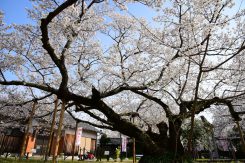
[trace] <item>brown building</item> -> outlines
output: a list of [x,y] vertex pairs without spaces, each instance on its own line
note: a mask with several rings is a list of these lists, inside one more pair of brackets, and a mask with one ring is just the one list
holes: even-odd
[[[83,123],[78,124],[79,128],[82,128],[82,134],[80,138],[79,145],[77,144],[75,147],[75,154],[86,152],[94,152],[96,147],[96,143],[97,135],[98,130],[91,126]],[[58,154],[63,153],[65,154],[63,155],[72,155],[72,149],[75,138],[75,129],[73,128],[67,128],[62,131],[62,135],[59,146],[58,153]],[[37,135],[36,140],[36,142],[34,148],[36,151],[36,152],[32,154],[36,155],[43,155],[46,149],[48,138],[47,136]],[[51,155],[54,153],[54,149],[56,141],[55,142],[56,137],[54,134],[52,141],[52,145],[50,153]],[[78,140],[75,141],[78,142]]]
[[[6,129],[6,132],[4,132],[0,133],[0,154],[7,153],[14,153],[18,154],[20,151],[21,145],[23,138],[24,133],[22,132],[20,128],[13,128],[11,129]],[[83,123],[79,123],[79,128],[82,128],[82,133],[80,139],[79,144],[76,145],[75,152],[77,154],[83,154],[83,152],[94,152],[96,147],[96,143],[97,135],[98,130],[95,128],[89,125]],[[34,132],[29,133],[27,143],[26,153],[29,153],[29,156],[36,155],[44,155],[47,147],[48,141],[48,136],[47,132],[43,134],[41,129],[37,130],[34,130]],[[72,149],[75,138],[75,128],[69,127],[71,128],[66,128],[62,130],[62,135],[59,146],[58,154],[63,153],[68,156],[72,154]],[[55,142],[55,135],[54,133],[52,140],[52,144],[51,148],[50,155],[52,155],[54,151]]]

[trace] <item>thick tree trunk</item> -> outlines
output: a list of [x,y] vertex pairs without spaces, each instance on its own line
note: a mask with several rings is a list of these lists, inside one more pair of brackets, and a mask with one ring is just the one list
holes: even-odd
[[108,118],[110,123],[112,123],[114,129],[122,133],[131,137],[134,137],[137,141],[142,142],[144,142],[143,148],[144,153],[148,153],[149,152],[150,154],[155,153],[159,153],[159,146],[158,146],[153,142],[151,138],[148,134],[144,132],[140,129],[130,122],[121,118],[121,116],[117,114],[108,106],[102,101],[95,101],[94,104],[95,107],[99,108],[100,111]]
[[[148,149],[148,152],[142,154],[144,154],[144,155],[139,162],[140,163],[151,163],[167,161],[168,162],[182,162],[184,154],[184,149],[182,144],[180,140],[180,136],[181,132],[180,129],[182,122],[181,120],[177,118],[173,119],[169,121],[169,128],[165,122],[160,122],[157,126],[159,129],[160,134],[149,133],[150,136],[159,149],[157,153],[151,153],[151,148]],[[167,131],[169,131],[169,135],[167,135]],[[142,143],[143,147],[146,143]]]
[[242,148],[243,153],[245,153],[245,144],[243,132],[240,126],[239,121],[234,122],[238,125],[237,126],[239,133],[241,142]]
[[169,141],[168,145],[170,152],[172,152],[174,154],[174,158],[181,157],[184,153],[184,149],[182,144],[180,140],[181,130],[182,120],[178,119],[176,119],[174,120],[169,122]]
[[[94,106],[99,110],[106,116],[113,127],[113,129],[136,139],[136,142],[138,142],[142,151],[144,155],[140,161],[140,163],[150,163],[148,158],[162,159],[165,155],[172,154],[170,162],[173,162],[174,160],[181,159],[184,153],[184,149],[181,143],[180,138],[180,129],[182,122],[178,116],[170,115],[169,119],[169,125],[164,122],[159,123],[157,126],[159,129],[159,133],[155,133],[151,131],[150,126],[148,131],[143,131],[133,124],[127,120],[123,119],[101,100],[93,101]],[[176,158],[174,158],[174,154],[176,151]],[[170,127],[169,130],[169,136],[168,133],[168,126]],[[95,96],[94,99],[98,99]]]

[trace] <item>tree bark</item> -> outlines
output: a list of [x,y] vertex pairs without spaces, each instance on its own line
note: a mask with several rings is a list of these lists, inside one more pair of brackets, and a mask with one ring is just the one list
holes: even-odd
[[28,142],[29,129],[31,128],[33,117],[35,113],[37,102],[38,101],[34,101],[31,113],[30,114],[26,130],[25,129],[25,133],[24,135],[22,144],[21,149],[19,160],[20,158],[20,160],[23,159],[24,155],[26,151],[26,147]]
[[243,132],[240,126],[239,121],[235,121],[235,122],[237,125],[239,133],[242,146],[242,150],[244,154],[245,152],[245,144]]
[[59,124],[57,133],[56,138],[55,148],[53,158],[53,163],[55,163],[57,159],[59,145],[61,137],[61,133],[62,129],[64,116],[66,101],[62,100],[62,106],[60,114]]
[[48,161],[47,160],[51,149],[49,148],[51,148],[51,144],[54,130],[55,122],[56,115],[58,106],[58,98],[56,98],[55,103],[55,105],[53,115],[52,121],[51,125],[49,138],[46,150],[45,156],[45,160],[44,162]]
[[[176,116],[172,116],[169,121],[169,125],[168,125],[164,122],[157,124],[158,129],[160,134],[153,133],[147,132],[148,134],[152,139],[155,145],[157,145],[159,150],[155,153],[151,153],[152,149],[151,148],[147,149],[150,151],[143,153],[144,155],[141,159],[139,163],[145,163],[152,162],[152,160],[155,160],[155,162],[161,162],[165,160],[163,159],[168,159],[168,161],[175,162],[181,162],[183,158],[184,154],[184,149],[182,144],[180,140],[182,120]],[[145,142],[140,145],[145,146]],[[169,130],[169,136],[167,133]]]
[[174,155],[175,158],[177,155],[181,155],[180,156],[184,154],[184,149],[182,144],[180,140],[181,131],[179,130],[181,130],[181,126],[182,122],[180,119],[174,119],[174,120],[169,122],[169,139],[168,148]]
[[195,112],[196,108],[194,103],[194,107],[192,107],[191,116],[191,125],[190,132],[188,138],[188,145],[187,143],[188,153],[190,157],[192,155],[193,145],[193,133],[194,127],[195,123],[194,125],[195,121],[194,123],[195,116]]

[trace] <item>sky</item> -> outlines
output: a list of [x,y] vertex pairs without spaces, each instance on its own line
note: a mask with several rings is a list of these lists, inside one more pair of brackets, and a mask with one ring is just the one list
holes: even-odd
[[[5,17],[4,18],[4,22],[7,24],[15,23],[16,24],[23,24],[30,23],[31,20],[27,18],[27,13],[25,9],[28,8],[32,8],[32,3],[28,0],[0,0],[0,10],[4,12]],[[131,13],[137,17],[145,16],[148,20],[151,20],[152,16],[156,15],[155,14],[153,11],[143,5],[138,3],[137,5],[135,4],[130,4],[128,7],[128,8]]]
[[25,24],[30,22],[30,19],[27,19],[27,14],[25,8],[31,8],[31,2],[30,2],[27,0],[0,0],[0,10],[4,12],[5,17],[4,18],[4,22],[7,24],[15,23],[16,24]]
[[[32,7],[32,2],[31,2],[28,0],[0,0],[0,11],[3,11],[4,13],[4,23],[6,23],[8,25],[13,24],[11,23],[18,24],[27,24],[32,22],[33,21],[29,18],[28,17],[26,10],[26,8],[31,9]],[[124,13],[129,14],[131,14],[138,18],[143,17],[147,19],[149,21],[147,22],[153,23],[152,20],[153,17],[156,16],[156,12],[142,4],[138,3],[128,4],[128,11]],[[107,43],[103,46],[104,48],[104,50],[106,50],[108,45],[108,42],[112,41],[104,36],[105,35],[98,34],[98,37],[100,37],[101,43]]]

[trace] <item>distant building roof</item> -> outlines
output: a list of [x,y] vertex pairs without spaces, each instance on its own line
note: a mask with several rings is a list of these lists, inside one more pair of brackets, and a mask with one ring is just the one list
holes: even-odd
[[[66,122],[64,126],[64,128],[70,128],[74,129],[76,125],[76,122],[69,114],[65,113],[64,117]],[[81,127],[85,130],[98,132],[100,131],[93,126],[86,123],[80,122],[79,121],[78,127]]]
[[[0,115],[1,119],[0,130],[0,132],[5,132],[6,129],[10,128],[14,129],[19,128],[19,129],[25,127],[26,123],[27,125],[28,118],[26,119],[22,118],[18,118],[11,116],[4,115]],[[50,119],[48,120],[47,120],[44,118],[34,118],[32,122],[32,126],[34,126],[34,128],[38,127],[40,131],[44,131],[45,129],[44,135],[50,128],[51,123]],[[64,129],[69,128],[70,128],[74,129],[76,124],[75,120],[68,114],[65,114],[65,118]],[[90,131],[99,132],[99,130],[92,126],[88,124],[80,122],[78,126],[78,127],[82,127],[85,130]],[[58,122],[56,119],[56,126],[55,128],[57,129]],[[29,131],[32,132],[33,130]],[[6,123],[7,121],[7,125]]]
[[81,127],[86,130],[92,131],[99,132],[99,130],[92,126],[88,124],[80,122],[78,125],[78,127]]

